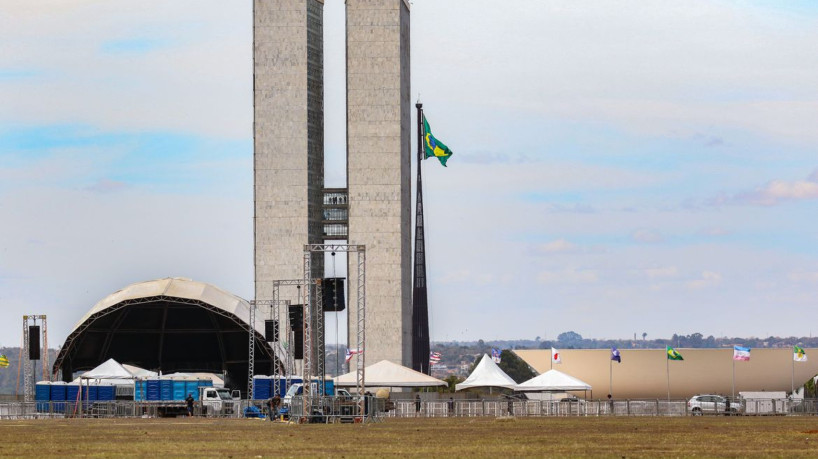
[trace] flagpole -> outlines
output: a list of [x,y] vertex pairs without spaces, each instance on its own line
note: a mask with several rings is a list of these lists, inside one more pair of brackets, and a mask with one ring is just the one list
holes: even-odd
[[612,387],[612,363],[613,359],[609,359],[609,372],[610,376],[609,387],[609,393],[612,397],[613,394]]
[[[732,361],[732,398],[735,399],[735,354]],[[735,348],[734,350],[734,355],[735,353]]]
[[790,379],[790,385],[792,388],[790,391],[790,396],[791,398],[795,396],[795,346],[793,346],[792,351],[792,358],[789,360],[792,360],[792,379]]
[[667,387],[668,401],[670,401],[670,390],[669,371],[669,359],[667,353],[666,354],[666,365],[667,383]]

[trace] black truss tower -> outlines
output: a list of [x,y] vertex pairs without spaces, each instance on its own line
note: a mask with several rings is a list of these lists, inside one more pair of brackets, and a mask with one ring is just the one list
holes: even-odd
[[414,262],[412,320],[412,369],[430,375],[430,347],[426,272],[424,226],[423,211],[421,164],[423,160],[423,112],[421,103],[417,103],[418,143],[416,213]]

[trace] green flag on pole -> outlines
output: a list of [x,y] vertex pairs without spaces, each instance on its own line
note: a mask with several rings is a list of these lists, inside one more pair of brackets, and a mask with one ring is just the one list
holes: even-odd
[[447,146],[435,138],[432,133],[428,122],[424,114],[423,118],[424,138],[424,149],[425,155],[424,159],[427,159],[431,157],[436,157],[445,168],[446,166],[446,162],[453,153]]
[[673,348],[669,346],[667,346],[667,359],[670,360],[680,361],[684,360],[681,354],[678,352]]

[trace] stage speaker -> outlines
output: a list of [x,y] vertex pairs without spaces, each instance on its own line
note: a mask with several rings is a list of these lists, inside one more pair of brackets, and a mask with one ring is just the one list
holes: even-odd
[[299,304],[294,305],[289,305],[289,317],[290,327],[293,332],[297,329],[303,329],[303,305]]
[[323,294],[323,312],[339,312],[345,310],[344,278],[326,278],[322,280]]
[[290,327],[293,333],[293,340],[292,344],[293,348],[293,354],[295,359],[303,359],[304,349],[303,309],[303,305],[290,305],[289,310]]
[[265,320],[265,338],[267,342],[275,342],[279,341],[279,329],[278,320]]
[[29,344],[28,342],[29,350],[29,360],[40,360],[41,349],[40,348],[40,326],[29,326]]

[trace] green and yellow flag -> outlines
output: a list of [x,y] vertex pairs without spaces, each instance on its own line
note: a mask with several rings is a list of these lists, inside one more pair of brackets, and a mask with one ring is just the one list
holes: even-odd
[[5,368],[9,366],[9,362],[8,358],[4,355],[0,354],[0,368]]
[[432,133],[428,122],[424,114],[423,119],[424,137],[424,143],[425,159],[432,157],[436,157],[445,168],[446,166],[446,162],[453,153],[447,146],[435,138]]
[[667,346],[667,359],[670,360],[680,361],[684,360],[681,354],[678,352],[673,348],[669,346]]
[[800,362],[804,362],[808,361],[808,359],[804,349],[799,346],[795,345],[797,346],[794,346],[793,357],[794,361]]

